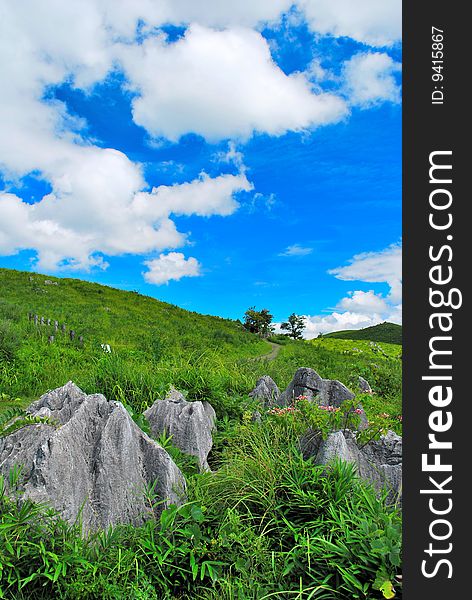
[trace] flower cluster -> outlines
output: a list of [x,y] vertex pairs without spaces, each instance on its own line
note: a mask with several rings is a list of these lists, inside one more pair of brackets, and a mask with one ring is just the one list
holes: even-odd
[[292,406],[289,406],[283,408],[275,407],[267,411],[269,415],[283,416],[287,414],[292,414],[300,411],[296,407]]
[[402,422],[402,415],[398,415],[397,417],[398,421]]
[[363,413],[363,410],[359,408],[358,408],[354,410],[354,413],[360,415]]
[[341,408],[332,406],[319,405],[319,409],[329,412],[339,412]]
[[381,413],[379,416],[382,418],[387,419],[385,418],[390,418],[390,415],[389,414],[384,412],[385,413]]

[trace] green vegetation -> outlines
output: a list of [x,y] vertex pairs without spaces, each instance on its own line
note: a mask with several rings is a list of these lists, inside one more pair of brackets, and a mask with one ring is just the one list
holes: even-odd
[[345,330],[326,334],[322,337],[328,337],[340,339],[361,340],[369,340],[375,342],[384,342],[394,344],[402,344],[402,326],[394,323],[385,322],[380,324],[358,330]]
[[303,335],[302,335],[305,328],[305,317],[296,315],[294,312],[288,318],[287,322],[283,322],[280,327],[283,330],[287,331],[288,336],[294,339],[302,339]]
[[[325,337],[310,341],[268,338],[281,345],[278,353],[272,353],[270,344],[244,329],[239,322],[198,315],[141,295],[79,281],[0,269],[0,358],[0,425],[9,426],[19,409],[46,391],[72,380],[88,393],[98,392],[125,403],[134,420],[145,429],[141,412],[173,384],[190,398],[210,400],[218,415],[218,429],[209,459],[213,473],[197,474],[194,463],[171,446],[170,440],[160,439],[187,477],[188,504],[164,511],[159,522],[149,522],[141,527],[122,526],[83,538],[79,527],[66,524],[49,509],[7,497],[0,482],[0,597],[20,600],[49,598],[80,599],[158,599],[221,600],[278,599],[365,599],[400,598],[401,514],[356,477],[349,465],[339,463],[326,470],[302,458],[297,445],[300,433],[314,421],[309,409],[292,414],[265,414],[261,406],[247,395],[260,375],[269,374],[283,390],[299,366],[313,367],[322,377],[340,380],[356,392],[359,374],[369,381],[376,394],[359,396],[370,421],[401,432],[401,345],[342,340]],[[37,325],[27,317],[29,312],[66,324],[77,333],[74,340],[51,325]],[[252,421],[253,410],[263,411],[262,423]],[[150,504],[156,501],[150,489],[146,491]],[[111,353],[104,352],[100,344],[110,344]],[[316,424],[324,431],[327,420]]]

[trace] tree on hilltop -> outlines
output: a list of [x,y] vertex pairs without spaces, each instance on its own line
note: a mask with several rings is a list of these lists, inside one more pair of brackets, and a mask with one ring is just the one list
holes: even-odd
[[255,307],[251,307],[244,313],[244,322],[243,324],[245,328],[252,333],[256,333],[262,336],[266,337],[274,332],[274,327],[271,325],[273,316],[268,309],[264,309],[257,311]]
[[295,339],[302,339],[302,335],[305,328],[305,317],[296,315],[297,314],[293,313],[288,317],[288,321],[281,324],[281,329],[287,331],[287,335]]

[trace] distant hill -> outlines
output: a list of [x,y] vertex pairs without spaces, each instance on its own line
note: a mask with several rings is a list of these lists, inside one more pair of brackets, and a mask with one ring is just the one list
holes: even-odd
[[402,326],[394,323],[385,322],[380,324],[358,330],[346,330],[325,334],[324,337],[328,337],[340,339],[359,340],[365,340],[377,342],[383,342],[395,344],[402,344]]

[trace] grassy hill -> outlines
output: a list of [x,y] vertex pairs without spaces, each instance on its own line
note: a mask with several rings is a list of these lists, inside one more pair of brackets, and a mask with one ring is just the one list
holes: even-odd
[[361,340],[366,340],[376,342],[385,342],[393,344],[402,344],[402,326],[394,323],[385,322],[380,324],[358,330],[344,330],[326,334],[322,337],[327,337],[340,339]]
[[[302,412],[276,417],[247,395],[260,375],[267,374],[284,390],[298,367],[313,367],[322,377],[340,380],[357,393],[359,375],[369,380],[376,394],[358,396],[376,433],[379,426],[401,431],[401,345],[325,337],[309,341],[288,341],[276,353],[271,345],[243,329],[239,322],[196,314],[139,294],[72,279],[57,279],[43,275],[0,269],[0,415],[8,407],[24,406],[48,390],[72,380],[87,393],[103,393],[108,399],[122,401],[136,417],[173,385],[191,400],[208,399],[217,412],[217,430],[209,460],[213,472],[202,474],[166,440],[159,438],[187,477],[188,504],[167,509],[159,521],[150,521],[141,527],[123,526],[84,539],[77,526],[70,526],[36,505],[20,504],[6,496],[0,477],[0,563],[4,565],[0,596],[19,599],[67,598],[85,600],[129,598],[133,600],[211,600],[287,598],[330,600],[336,598],[380,599],[379,582],[393,582],[401,599],[401,590],[395,577],[399,572],[401,543],[401,514],[368,486],[358,481],[350,465],[338,464],[327,470],[300,456],[299,436],[320,419],[330,419],[329,412],[318,410],[314,421],[306,421]],[[30,320],[29,313],[45,318],[45,325]],[[251,418],[256,409],[262,414],[260,423]],[[104,352],[100,344],[110,344],[111,353]],[[55,331],[54,320],[67,329]]]
[[[312,367],[324,377],[339,379],[355,391],[359,374],[368,379],[386,403],[395,403],[397,413],[401,410],[401,363],[398,359],[399,346],[385,344],[387,358],[366,345],[364,352],[349,352],[349,342],[324,337],[318,340],[285,343],[275,360],[256,360],[271,352],[271,345],[246,331],[239,322],[193,313],[142,295],[74,279],[63,279],[0,268],[0,392],[11,397],[18,397],[25,404],[45,392],[72,380],[89,393],[103,393],[110,399],[125,400],[141,412],[172,384],[186,392],[190,399],[206,399],[213,403],[222,416],[242,414],[242,398],[251,390],[259,376],[269,373],[281,388],[287,385],[299,366]],[[45,318],[45,326],[29,320],[29,312]],[[101,344],[109,344],[112,352],[108,354],[102,350]],[[59,322],[59,332],[54,330],[54,320]],[[75,338],[70,340],[70,329],[75,330]],[[54,343],[48,343],[49,335],[54,335]],[[65,334],[60,330],[63,323],[67,325]]]

